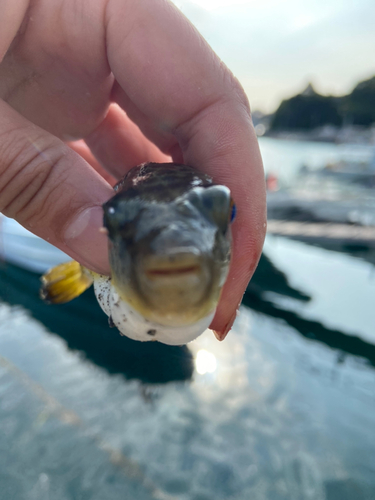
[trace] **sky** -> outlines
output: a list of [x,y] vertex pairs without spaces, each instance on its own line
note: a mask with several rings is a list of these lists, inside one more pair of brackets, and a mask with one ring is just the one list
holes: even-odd
[[174,2],[198,29],[216,52],[241,82],[248,96],[253,110],[260,110],[267,113],[276,110],[282,99],[290,97],[303,90],[310,81],[321,94],[341,95],[350,92],[358,82],[375,75],[375,0],[174,0]]

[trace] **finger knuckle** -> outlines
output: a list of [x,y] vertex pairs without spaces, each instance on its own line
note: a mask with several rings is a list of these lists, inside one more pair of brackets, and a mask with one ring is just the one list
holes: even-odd
[[26,226],[38,223],[47,217],[53,205],[53,200],[56,200],[56,189],[62,183],[63,170],[58,168],[64,154],[62,149],[58,144],[42,135],[31,137],[18,131],[11,132],[1,138],[0,155],[0,211],[6,215],[21,221]]

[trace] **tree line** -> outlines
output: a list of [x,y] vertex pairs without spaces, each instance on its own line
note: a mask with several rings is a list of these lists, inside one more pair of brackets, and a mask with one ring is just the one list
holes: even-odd
[[356,125],[368,127],[375,123],[375,76],[367,80],[359,82],[350,94],[338,97],[321,95],[315,91],[310,83],[305,91],[287,100],[283,100],[273,116],[270,125],[270,131],[289,130],[309,130],[326,125],[331,125],[339,127],[346,125]]

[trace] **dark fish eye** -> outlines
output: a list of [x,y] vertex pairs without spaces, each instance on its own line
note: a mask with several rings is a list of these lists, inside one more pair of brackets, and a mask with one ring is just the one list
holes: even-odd
[[232,199],[230,205],[231,209],[230,214],[230,223],[231,223],[235,220],[237,212],[236,206],[233,201]]

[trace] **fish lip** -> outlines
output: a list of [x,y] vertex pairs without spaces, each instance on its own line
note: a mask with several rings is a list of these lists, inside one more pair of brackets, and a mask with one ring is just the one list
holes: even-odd
[[192,275],[199,275],[202,271],[202,255],[195,249],[188,249],[184,248],[181,250],[177,250],[171,251],[163,255],[150,255],[143,259],[142,260],[141,265],[142,271],[147,278],[151,279],[180,277]]
[[181,277],[186,275],[199,274],[201,271],[201,266],[197,264],[195,265],[189,265],[174,267],[165,267],[149,268],[145,270],[145,275],[150,279],[154,279],[166,277]]

